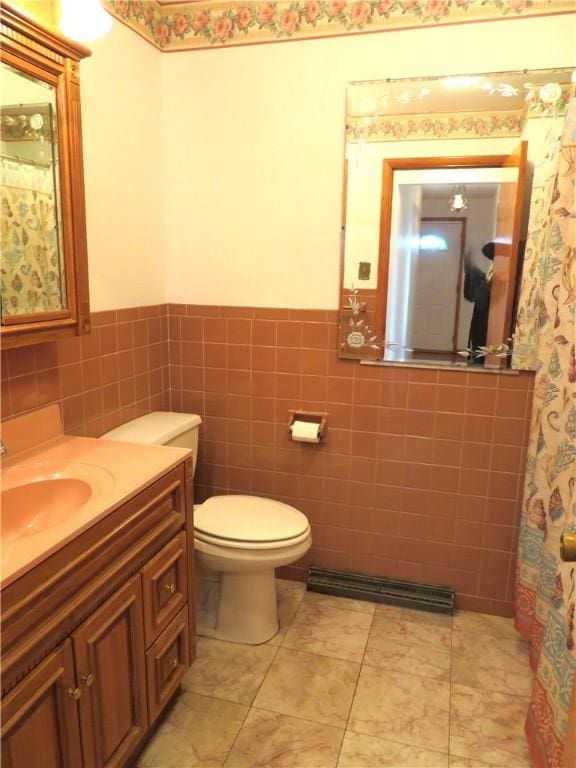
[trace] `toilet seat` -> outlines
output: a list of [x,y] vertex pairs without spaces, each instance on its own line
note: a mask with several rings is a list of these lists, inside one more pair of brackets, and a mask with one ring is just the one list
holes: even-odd
[[199,540],[216,545],[234,548],[269,549],[291,546],[305,540],[310,534],[310,527],[306,516],[289,505],[274,500],[251,496],[237,495],[212,497],[194,509],[194,518],[195,537]]
[[212,536],[200,531],[195,530],[194,537],[197,542],[228,548],[256,550],[268,550],[277,549],[294,546],[307,540],[310,536],[310,526],[299,536],[289,539],[284,539],[276,541],[272,541],[258,542],[241,540]]

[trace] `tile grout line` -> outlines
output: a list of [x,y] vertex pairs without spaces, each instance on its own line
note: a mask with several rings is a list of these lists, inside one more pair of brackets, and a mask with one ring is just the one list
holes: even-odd
[[[222,763],[222,768],[224,768],[225,765],[236,744],[250,713],[254,708],[254,703],[275,661],[282,644],[281,642],[279,645],[270,647],[276,648],[268,668],[255,694],[251,702],[248,706],[248,709],[235,737]],[[287,632],[291,626],[303,600],[305,592],[304,591],[294,615],[287,626],[285,631]],[[282,628],[279,623],[279,633]],[[267,643],[261,644],[266,645]]]
[[454,641],[454,622],[455,614],[452,612],[452,617],[450,641],[450,660],[448,676],[449,691],[448,700],[448,733],[447,756],[447,765],[450,766],[451,760],[451,735],[452,713],[452,671],[453,663]]
[[342,751],[343,744],[347,733],[351,714],[354,703],[363,666],[367,648],[376,613],[376,605],[374,605],[374,610],[372,614],[370,625],[366,639],[366,641],[359,666],[358,675],[354,689],[345,726],[344,726],[341,744],[338,753],[336,761],[335,768],[338,768]]

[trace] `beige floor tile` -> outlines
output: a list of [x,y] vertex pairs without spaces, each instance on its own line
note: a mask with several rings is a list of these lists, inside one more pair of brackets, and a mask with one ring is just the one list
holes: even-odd
[[254,702],[255,707],[343,728],[346,724],[360,668],[359,664],[331,658],[280,648],[274,661]]
[[446,629],[452,629],[453,617],[449,614],[437,613],[429,611],[424,611],[385,604],[378,604],[376,607],[376,613],[391,616],[404,621],[415,623],[422,625],[434,626]]
[[307,591],[304,596],[304,602],[310,604],[317,604],[330,607],[372,615],[374,614],[376,608],[376,604],[372,602],[344,597],[329,595],[317,592]]
[[520,637],[519,633],[515,630],[512,619],[498,616],[465,611],[457,611],[454,616],[453,627],[455,631],[467,632],[477,635],[485,635],[515,639]]
[[343,735],[342,729],[281,714],[264,711],[252,708],[225,763],[225,768],[335,768]]
[[452,665],[451,676],[452,682],[491,691],[528,697],[531,693],[533,676],[529,664],[528,645],[516,638],[481,635],[475,635],[468,632],[454,631],[453,636]]
[[298,596],[303,597],[306,591],[306,586],[305,582],[298,581],[278,578],[275,579],[277,594],[280,600],[288,596]]
[[448,768],[448,755],[399,743],[346,731],[338,763],[338,768]]
[[449,627],[399,618],[396,613],[378,612],[374,615],[370,634],[370,638],[373,643],[395,643],[405,646],[422,646],[428,649],[451,651],[452,632]]
[[440,680],[448,681],[450,677],[451,654],[449,650],[444,648],[428,647],[424,645],[401,645],[396,639],[392,640],[380,637],[377,633],[369,636],[363,661],[365,665],[402,673],[407,673]]
[[471,759],[479,759],[484,762],[507,768],[526,768],[530,765],[526,740],[524,734],[524,723],[528,707],[528,699],[486,691],[453,683],[451,690],[450,737],[450,754],[457,755]]
[[418,676],[399,673],[363,666],[353,703],[348,726],[349,730],[440,752],[448,752],[449,702],[450,687],[448,683]]
[[300,582],[276,579],[276,584],[278,603],[278,614],[280,627],[278,633],[268,641],[267,645],[280,646],[293,620],[305,594],[305,584]]
[[182,682],[183,688],[188,691],[244,704],[251,704],[277,652],[277,648],[266,645],[251,646],[200,637],[197,646],[197,657]]
[[308,602],[304,599],[282,643],[283,647],[361,663],[372,620],[372,614],[342,608],[316,601]]
[[138,761],[138,768],[218,768],[222,766],[248,712],[247,706],[183,692],[179,696],[174,706],[170,708],[158,730],[154,735]]
[[[491,764],[480,761],[481,760],[467,758],[451,755],[449,759],[449,768],[500,768],[499,766],[495,766]],[[512,766],[508,767],[512,768]]]

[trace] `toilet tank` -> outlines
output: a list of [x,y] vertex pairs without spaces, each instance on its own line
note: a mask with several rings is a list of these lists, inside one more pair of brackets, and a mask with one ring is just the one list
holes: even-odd
[[158,411],[150,413],[126,423],[102,435],[102,439],[153,445],[161,445],[187,448],[193,450],[193,465],[195,471],[198,450],[199,430],[201,419],[197,414],[190,414]]

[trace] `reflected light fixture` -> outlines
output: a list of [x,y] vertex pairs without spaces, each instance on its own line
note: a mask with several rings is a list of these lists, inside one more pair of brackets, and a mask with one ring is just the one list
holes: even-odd
[[453,190],[448,202],[448,207],[451,212],[460,212],[466,210],[468,207],[468,199],[466,195],[466,189],[464,185],[458,185]]
[[112,18],[102,7],[100,0],[61,0],[61,10],[60,29],[65,36],[82,43],[93,41],[107,34],[112,26]]

